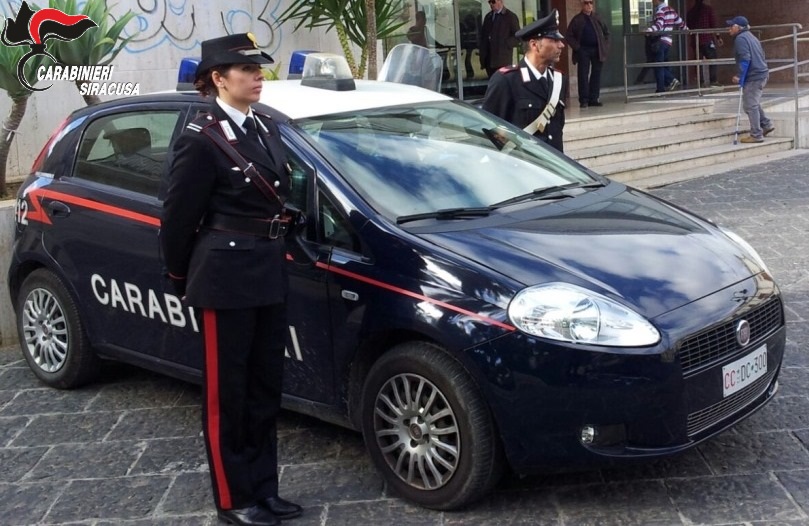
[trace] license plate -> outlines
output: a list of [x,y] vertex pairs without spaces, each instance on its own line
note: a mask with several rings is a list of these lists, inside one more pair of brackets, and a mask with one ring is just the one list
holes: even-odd
[[743,357],[727,365],[723,366],[722,370],[723,388],[723,397],[726,397],[744,388],[763,376],[767,373],[767,348],[765,344]]

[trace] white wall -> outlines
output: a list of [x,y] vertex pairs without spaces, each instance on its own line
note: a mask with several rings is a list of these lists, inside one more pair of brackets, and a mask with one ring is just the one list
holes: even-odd
[[[126,28],[126,34],[136,36],[112,64],[115,68],[111,80],[115,82],[139,82],[141,94],[150,92],[175,89],[177,81],[177,69],[182,57],[200,55],[200,41],[228,34],[250,31],[255,34],[261,48],[272,55],[276,62],[281,64],[280,74],[285,78],[291,52],[297,49],[313,49],[337,53],[342,53],[334,31],[327,35],[322,29],[311,32],[305,29],[295,32],[291,23],[278,27],[277,18],[293,0],[230,0],[226,2],[213,2],[209,0],[155,0],[151,2],[116,1],[107,0],[108,5],[114,6],[113,14],[121,14],[131,8],[137,15]],[[26,174],[36,156],[52,131],[70,112],[85,105],[75,85],[66,81],[57,81],[51,88],[33,94],[29,99],[27,111],[13,144],[7,166],[7,175],[9,179]],[[19,0],[0,3],[0,15],[14,18],[20,4]],[[4,91],[0,91],[0,118],[6,120],[12,103]],[[146,11],[140,8],[141,3],[153,9]],[[43,82],[36,87],[46,87],[48,82]]]
[[14,200],[0,201],[0,322],[0,345],[4,346],[16,343],[18,339],[16,328],[16,320],[12,308],[6,276],[9,267],[15,227],[14,220]]

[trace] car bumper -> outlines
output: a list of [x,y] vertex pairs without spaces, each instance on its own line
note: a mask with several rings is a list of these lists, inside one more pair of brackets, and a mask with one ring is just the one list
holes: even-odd
[[[478,348],[471,354],[484,378],[483,383],[512,468],[522,474],[559,469],[574,469],[615,463],[623,459],[664,456],[683,451],[724,430],[756,411],[774,396],[786,341],[783,306],[776,287],[766,276],[759,276],[731,289],[719,292],[652,320],[664,336],[655,348],[615,350],[542,341],[517,332],[488,343],[485,349]],[[753,356],[759,356],[765,348],[767,368],[734,392],[723,385],[730,379],[729,366]],[[741,320],[748,320],[753,328],[750,342],[742,346],[737,342],[735,330]],[[739,289],[756,291],[744,300],[737,298]],[[583,435],[592,435],[592,441],[583,440]]]

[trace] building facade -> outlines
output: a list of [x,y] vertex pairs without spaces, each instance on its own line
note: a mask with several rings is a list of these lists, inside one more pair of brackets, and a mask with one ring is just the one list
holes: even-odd
[[[121,1],[113,6],[113,14],[132,9],[137,15],[124,32],[133,38],[113,63],[112,81],[119,83],[138,83],[140,93],[176,89],[178,64],[183,57],[200,55],[200,41],[225,34],[250,31],[255,34],[261,47],[275,57],[278,76],[286,77],[291,52],[297,48],[337,52],[341,49],[334,30],[294,30],[294,23],[279,24],[279,16],[294,0],[234,0],[221,4],[203,0],[186,0],[180,3],[169,0],[155,0],[145,7]],[[408,41],[408,31],[415,23],[417,11],[423,11],[426,16],[426,28],[432,38],[427,45],[435,48],[444,61],[443,91],[459,98],[472,99],[481,97],[486,89],[487,77],[479,62],[478,40],[482,18],[490,9],[488,0],[390,0],[401,7],[397,14],[402,25],[399,33],[381,43],[382,55],[395,44]],[[68,113],[85,104],[73,81],[53,81],[47,90],[36,92],[29,98],[28,109],[12,146],[7,171],[9,178],[26,173],[49,134]],[[602,73],[604,89],[622,89],[624,84],[624,34],[636,35],[627,39],[627,63],[644,61],[642,38],[636,34],[644,29],[653,10],[653,0],[595,0],[596,10],[609,27],[612,37],[611,51]],[[746,15],[753,26],[800,23],[809,31],[809,11],[797,7],[795,0],[771,0],[765,3],[746,0],[705,0],[711,3],[721,23],[738,14]],[[580,0],[504,0],[505,6],[516,13],[521,27],[545,15],[553,8],[559,11],[562,32],[580,9]],[[792,56],[792,40],[783,40],[766,45],[768,57]],[[575,70],[567,52],[558,67],[570,76],[572,93],[576,88]],[[0,5],[0,15],[14,18],[22,0],[13,0]],[[669,0],[683,15],[693,4],[694,0]],[[12,103],[7,97],[0,97],[0,115],[7,116]],[[681,40],[671,59],[686,56],[688,47]],[[769,38],[783,34],[782,30],[762,30],[760,37]],[[726,38],[726,44],[720,51],[720,57],[731,57],[732,47]],[[789,71],[775,75],[775,81],[786,82],[793,78]],[[800,43],[800,55],[809,59],[809,42]],[[726,68],[720,76],[728,82],[733,73]],[[516,48],[512,58],[515,63],[520,55]],[[689,71],[681,71],[686,84]],[[105,94],[102,99],[116,97]]]
[[[443,91],[460,98],[472,99],[483,95],[487,81],[486,73],[480,66],[478,44],[481,18],[491,10],[487,0],[403,0],[402,5],[402,16],[414,21],[416,12],[422,11],[426,14],[428,31],[433,35],[436,50],[445,60]],[[645,62],[642,32],[647,26],[656,6],[654,0],[595,0],[595,9],[610,29],[611,39],[610,55],[602,73],[602,85],[606,88],[624,88],[624,53],[629,64]],[[713,7],[721,30],[725,32],[725,20],[741,14],[747,17],[753,27],[800,23],[809,32],[809,11],[796,8],[795,0],[772,0],[768,2],[754,2],[742,0],[705,0]],[[517,14],[521,27],[544,16],[552,9],[558,9],[560,16],[560,29],[564,33],[570,19],[581,10],[580,0],[504,0],[505,7]],[[766,45],[767,57],[792,57],[792,40],[784,39]],[[670,60],[694,58],[685,39],[681,37],[675,44]],[[757,30],[760,39],[777,38],[791,32],[789,27]],[[669,0],[669,5],[678,11],[684,19],[696,0]],[[575,71],[568,50],[559,68],[570,75],[574,93],[576,84]],[[727,37],[718,58],[732,58],[732,41]],[[678,72],[685,85],[696,78],[695,70]],[[809,41],[799,44],[799,55],[809,60]],[[791,71],[774,75],[774,81],[785,82],[793,78]],[[398,43],[407,41],[404,34],[386,40],[386,48]],[[728,84],[733,74],[732,70],[725,68],[720,75]],[[630,69],[627,73],[630,86],[638,73],[638,69]],[[519,59],[519,51],[514,49],[514,63]]]

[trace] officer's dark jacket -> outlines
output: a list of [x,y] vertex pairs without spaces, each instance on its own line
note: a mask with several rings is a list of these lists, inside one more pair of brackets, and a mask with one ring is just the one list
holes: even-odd
[[[281,202],[269,200],[220,148],[201,132],[187,128],[175,142],[173,162],[170,169],[168,189],[163,209],[160,237],[165,265],[172,276],[187,276],[187,304],[207,308],[242,308],[279,303],[285,300],[287,285],[284,260],[286,250],[282,237],[274,240],[231,231],[214,230],[200,226],[207,214],[215,213],[242,218],[271,219],[282,211]],[[211,123],[215,131],[223,135],[219,121],[227,121],[237,138],[232,144],[247,162],[252,162],[270,184],[278,183],[276,190],[283,201],[289,193],[289,178],[286,169],[286,158],[277,127],[269,117],[253,112],[269,131],[263,138],[269,142],[268,148],[249,142],[239,126],[214,102],[211,106]]]
[[[490,79],[483,103],[483,109],[519,127],[523,128],[535,120],[545,108],[552,91],[550,84],[546,81],[536,79],[523,58],[517,66],[505,67],[498,70]],[[536,131],[534,135],[563,152],[563,128],[565,120],[564,111],[564,95],[567,91],[567,79],[563,76],[563,84],[559,101],[556,108],[556,113],[546,126],[544,132]],[[528,73],[530,80],[525,83],[520,68],[525,68]]]

